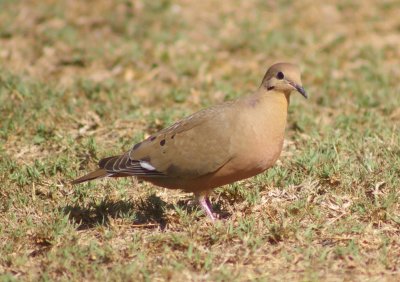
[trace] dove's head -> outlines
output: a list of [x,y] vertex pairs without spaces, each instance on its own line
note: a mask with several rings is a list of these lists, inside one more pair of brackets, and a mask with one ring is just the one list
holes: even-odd
[[293,91],[297,91],[306,98],[308,97],[307,94],[302,86],[300,71],[297,65],[289,63],[276,63],[269,68],[264,77],[262,83],[261,87],[264,87],[268,90],[273,90],[281,92],[288,94]]

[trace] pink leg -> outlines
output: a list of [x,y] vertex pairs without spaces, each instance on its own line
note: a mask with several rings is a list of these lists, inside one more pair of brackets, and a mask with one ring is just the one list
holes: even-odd
[[196,195],[201,206],[206,213],[211,219],[213,221],[215,221],[215,216],[214,218],[213,212],[211,206],[211,204],[207,196],[203,195]]

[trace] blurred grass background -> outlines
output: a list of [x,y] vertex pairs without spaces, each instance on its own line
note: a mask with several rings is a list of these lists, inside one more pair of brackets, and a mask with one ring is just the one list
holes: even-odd
[[[0,8],[0,280],[189,280],[193,281],[296,280],[372,280],[399,280],[400,250],[400,83],[400,40],[399,1],[243,1],[69,1],[19,1],[1,0]],[[67,183],[73,178],[95,167],[99,158],[122,152],[148,135],[201,108],[243,95],[256,89],[267,67],[278,60],[299,63],[303,73],[303,83],[311,98],[306,101],[296,94],[292,97],[284,152],[278,164],[264,174],[217,190],[212,200],[217,211],[227,217],[213,226],[191,202],[191,195],[158,188],[129,179],[105,180],[74,187]]]

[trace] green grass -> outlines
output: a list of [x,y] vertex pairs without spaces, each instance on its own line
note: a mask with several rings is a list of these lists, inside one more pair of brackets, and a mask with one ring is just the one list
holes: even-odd
[[[330,4],[284,1],[277,3],[253,0],[235,1],[228,5],[213,1],[97,1],[96,5],[75,1],[0,1],[0,64],[0,281],[92,280],[263,281],[331,281],[344,280],[397,281],[400,276],[400,109],[398,17],[400,6],[396,1],[366,1],[358,3],[337,0]],[[68,181],[94,168],[100,158],[122,152],[137,142],[178,119],[204,107],[237,97],[256,89],[267,66],[282,59],[296,62],[301,66],[304,85],[311,98],[306,101],[299,95],[292,96],[284,151],[277,165],[261,175],[216,190],[212,199],[215,209],[224,219],[213,225],[207,220],[189,194],[157,188],[133,179],[103,180],[72,187]]]

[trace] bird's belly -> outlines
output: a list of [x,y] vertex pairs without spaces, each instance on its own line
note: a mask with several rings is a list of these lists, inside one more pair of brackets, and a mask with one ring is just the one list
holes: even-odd
[[236,158],[232,160],[229,171],[232,175],[236,174],[243,179],[254,176],[264,171],[273,166],[276,162],[280,155],[281,149],[281,145],[275,147],[277,148],[266,147],[262,150],[257,151],[259,152],[253,153],[245,154]]
[[217,171],[211,174],[201,177],[187,186],[182,186],[184,190],[193,192],[205,190],[210,190],[217,187],[228,184],[254,176],[263,172],[275,164],[276,160],[278,159],[282,148],[283,140],[282,138],[282,142],[277,142],[275,147],[270,147],[255,153],[249,151],[245,155],[245,151],[231,160]]

